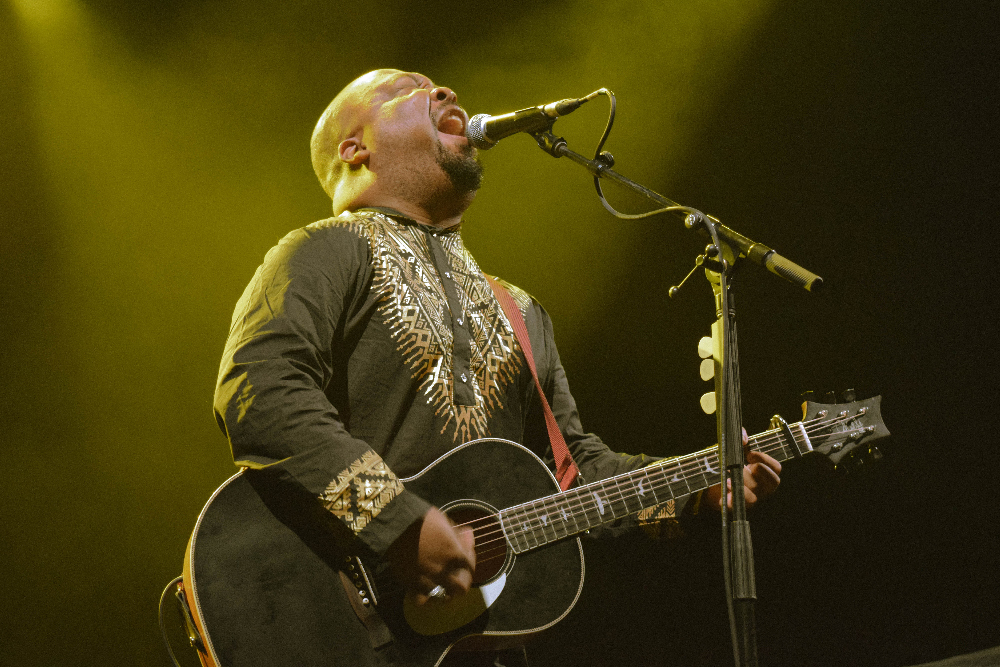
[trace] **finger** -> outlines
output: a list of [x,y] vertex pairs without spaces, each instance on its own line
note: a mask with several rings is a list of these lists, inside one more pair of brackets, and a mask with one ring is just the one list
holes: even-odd
[[425,576],[420,576],[414,587],[415,591],[425,595],[437,585],[432,578]]
[[464,568],[459,568],[450,571],[447,577],[442,583],[448,595],[453,596],[461,595],[468,592],[472,583],[472,572]]
[[747,463],[759,463],[766,466],[779,475],[783,467],[779,461],[767,454],[759,451],[750,451],[747,456]]
[[746,486],[760,495],[765,496],[776,490],[781,480],[776,473],[768,467],[761,464],[754,464],[747,467],[745,478],[747,478]]
[[742,434],[742,443],[745,448],[748,447],[749,441],[747,432],[745,428],[741,428]]
[[[744,488],[745,507],[750,508],[757,502],[758,496],[751,490],[745,487]],[[727,508],[732,511],[733,508],[733,495],[731,492],[727,494]]]
[[428,576],[419,576],[414,586],[414,601],[419,605],[425,604],[431,599],[429,593],[436,585]]
[[721,508],[721,485],[716,484],[706,489],[702,502],[707,506],[717,510]]

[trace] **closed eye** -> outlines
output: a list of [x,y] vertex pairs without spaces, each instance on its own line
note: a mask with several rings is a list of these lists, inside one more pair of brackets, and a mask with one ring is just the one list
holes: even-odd
[[[433,84],[428,80],[424,80],[422,81],[411,75],[405,75],[400,77],[399,81],[403,83],[403,90],[418,89],[424,89],[428,90],[433,89]],[[414,85],[407,85],[410,83]]]

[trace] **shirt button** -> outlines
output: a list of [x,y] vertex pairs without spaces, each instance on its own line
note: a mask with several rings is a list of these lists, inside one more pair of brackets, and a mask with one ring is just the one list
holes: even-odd
[[463,326],[464,324],[464,320],[462,319],[458,319],[457,322],[458,325]]
[[446,271],[445,274],[446,277],[451,278],[451,276],[450,272]]
[[467,382],[467,376],[464,372],[463,374],[462,372],[461,379],[463,382]]

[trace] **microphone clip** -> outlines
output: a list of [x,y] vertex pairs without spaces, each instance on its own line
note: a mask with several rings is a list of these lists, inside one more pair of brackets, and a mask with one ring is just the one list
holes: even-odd
[[556,119],[553,118],[547,129],[531,134],[540,148],[547,153],[556,158],[562,157],[568,146],[564,138],[555,136],[551,131]]

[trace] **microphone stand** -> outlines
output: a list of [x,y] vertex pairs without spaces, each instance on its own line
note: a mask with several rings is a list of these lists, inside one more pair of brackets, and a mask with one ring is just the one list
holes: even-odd
[[724,569],[734,662],[738,667],[756,667],[758,663],[755,618],[756,593],[750,529],[746,516],[743,476],[745,457],[742,441],[741,401],[735,319],[730,283],[737,259],[745,257],[784,278],[812,292],[823,286],[820,277],[777,254],[771,248],[755,242],[723,225],[715,218],[679,204],[613,171],[614,158],[604,151],[593,161],[569,149],[566,140],[551,133],[551,123],[548,129],[533,134],[540,148],[554,157],[566,157],[590,171],[596,178],[609,178],[682,216],[687,227],[700,230],[711,237],[712,243],[705,251],[711,258],[706,274],[713,287],[717,320],[712,327],[713,332],[718,449],[723,500],[726,496],[727,483],[732,487],[732,510],[723,503],[721,514]]

